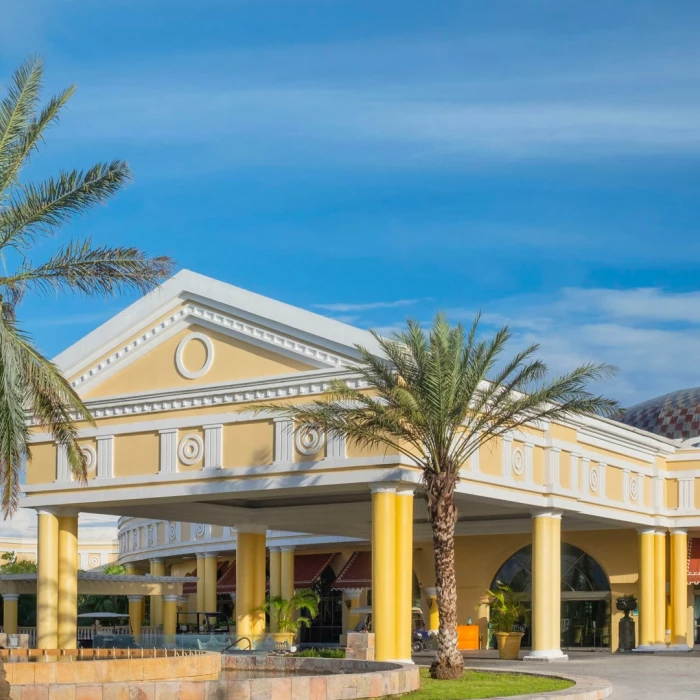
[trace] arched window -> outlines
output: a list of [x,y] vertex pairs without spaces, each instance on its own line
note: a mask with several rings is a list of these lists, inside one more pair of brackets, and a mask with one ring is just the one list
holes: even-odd
[[[577,547],[564,543],[561,549],[561,592],[610,592],[609,580],[602,568],[595,559]],[[532,546],[528,545],[517,552],[504,563],[494,578],[491,585],[492,589],[500,582],[511,587],[515,592],[530,593],[532,584]]]

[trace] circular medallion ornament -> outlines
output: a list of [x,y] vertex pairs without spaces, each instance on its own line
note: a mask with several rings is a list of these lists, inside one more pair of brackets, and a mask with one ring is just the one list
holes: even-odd
[[[181,340],[177,347],[175,357],[176,366],[179,373],[184,377],[190,379],[196,379],[206,374],[210,369],[214,359],[214,348],[210,339],[202,333],[191,333]],[[204,345],[206,352],[206,359],[201,368],[192,370],[185,366],[183,357],[185,349],[188,343],[193,340],[199,341]]]
[[513,451],[512,458],[512,468],[513,474],[517,476],[521,476],[524,472],[525,466],[525,461],[523,452],[518,447]]
[[638,494],[638,482],[637,478],[630,479],[629,490],[630,500],[636,501]]
[[170,523],[168,528],[169,538],[172,541],[176,539],[177,533],[176,524],[174,523]]
[[597,468],[591,468],[589,476],[589,486],[591,491],[597,492],[599,485],[599,474]]
[[101,559],[100,555],[94,554],[88,557],[88,568],[92,569],[101,566]]
[[88,445],[81,446],[81,451],[85,458],[86,463],[86,467],[88,474],[92,473],[95,469],[97,464],[97,459],[95,450],[92,446]]
[[316,428],[308,426],[304,426],[296,430],[295,437],[295,444],[298,451],[304,455],[312,455],[319,451],[323,446],[325,441],[325,434]]
[[183,437],[178,446],[178,455],[181,462],[186,465],[192,465],[201,459],[203,454],[204,449],[203,442],[200,436],[196,434],[191,434]]
[[203,537],[205,533],[205,525],[200,523],[201,524],[196,524],[195,532],[197,537]]

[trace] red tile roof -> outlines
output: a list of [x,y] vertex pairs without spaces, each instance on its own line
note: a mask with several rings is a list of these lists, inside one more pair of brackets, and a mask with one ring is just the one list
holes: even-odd
[[299,554],[294,557],[294,582],[295,588],[307,588],[313,586],[320,577],[335,555],[335,553],[326,554],[314,553],[312,554]]
[[357,588],[371,588],[372,566],[371,552],[363,552],[354,552],[343,569],[338,576],[333,584],[332,589],[341,590]]
[[688,583],[700,584],[700,538],[689,538],[688,551],[689,549],[688,562]]

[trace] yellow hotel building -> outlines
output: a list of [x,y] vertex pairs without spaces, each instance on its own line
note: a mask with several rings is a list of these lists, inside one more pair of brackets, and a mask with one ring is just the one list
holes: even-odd
[[[83,512],[119,517],[119,559],[134,573],[198,577],[180,598],[152,596],[149,622],[173,631],[175,609],[224,610],[234,615],[239,635],[262,633],[260,616],[254,613],[268,590],[288,596],[297,586],[315,586],[324,596],[324,611],[308,640],[332,641],[358,621],[354,609],[372,600],[378,659],[410,659],[410,607],[420,603],[431,628],[437,627],[431,536],[421,492],[421,474],[407,459],[379,450],[369,451],[322,434],[301,435],[288,420],[249,411],[257,401],[305,401],[321,395],[333,377],[358,385],[350,366],[357,360],[356,342],[375,350],[373,339],[364,331],[185,270],[62,353],[56,361],[91,409],[97,425],[80,428],[91,471],[86,486],[72,481],[62,449],[37,427],[22,506],[38,510],[38,647],[73,646],[77,558],[76,517]],[[688,564],[694,531],[700,532],[700,449],[691,435],[675,439],[610,420],[587,418],[560,423],[537,423],[486,446],[463,465],[458,486],[457,571],[460,622],[478,624],[482,646],[488,643],[488,608],[481,603],[485,592],[498,578],[531,595],[532,614],[525,640],[532,658],[557,659],[568,646],[617,649],[619,618],[614,601],[624,594],[638,595],[637,642],[642,649],[687,649],[694,644],[694,563]]]

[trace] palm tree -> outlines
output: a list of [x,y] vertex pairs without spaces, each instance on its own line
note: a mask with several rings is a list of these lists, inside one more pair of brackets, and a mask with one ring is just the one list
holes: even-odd
[[143,292],[152,288],[171,271],[172,261],[166,257],[150,257],[137,248],[91,244],[91,240],[73,240],[55,250],[42,262],[35,264],[29,259],[33,249],[73,219],[115,195],[131,178],[126,162],[98,163],[86,170],[63,171],[38,183],[20,180],[21,171],[42,144],[47,128],[56,122],[75,89],[70,87],[41,105],[43,62],[38,58],[31,58],[17,69],[0,100],[0,255],[4,263],[0,280],[0,483],[2,506],[6,518],[16,510],[20,490],[19,476],[22,465],[30,456],[28,415],[32,415],[36,424],[45,426],[55,440],[66,447],[71,470],[77,479],[84,480],[87,463],[77,441],[76,420],[92,421],[89,411],[54,364],[41,353],[18,322],[17,313],[26,294],[71,292],[88,296],[111,295],[130,288]]
[[309,404],[282,406],[274,404],[258,405],[257,410],[273,411],[297,421],[298,426],[323,430],[367,447],[385,445],[421,468],[429,518],[432,527],[439,619],[438,656],[430,671],[434,678],[455,678],[463,673],[463,660],[457,648],[457,602],[455,568],[454,534],[458,515],[454,494],[460,470],[471,454],[496,437],[540,419],[559,419],[574,415],[611,414],[618,408],[616,402],[587,391],[589,383],[610,376],[614,369],[607,365],[587,364],[551,380],[544,362],[536,358],[538,345],[532,345],[504,363],[501,357],[511,334],[506,326],[488,340],[478,339],[479,316],[467,333],[462,325],[451,327],[444,315],[438,314],[428,334],[417,321],[408,320],[407,329],[386,339],[372,332],[382,351],[381,358],[358,345],[361,361],[354,368],[366,390],[351,388],[342,380],[333,381],[326,396]]
[[[320,599],[318,594],[309,588],[296,590],[289,601],[280,596],[273,596],[266,600],[259,610],[269,615],[271,626],[280,633],[297,634],[301,627],[310,625],[313,619],[318,616]],[[298,615],[303,611],[306,615]]]

